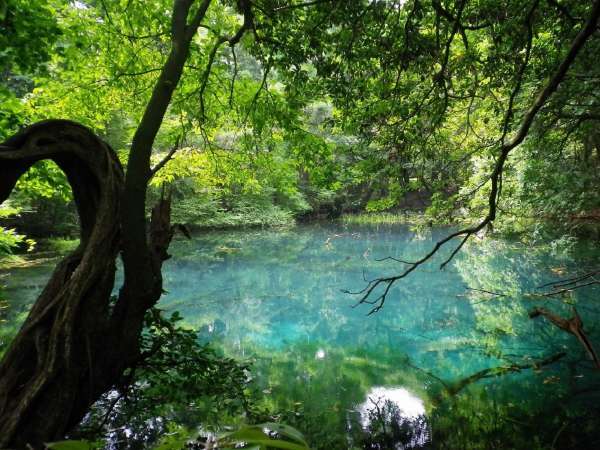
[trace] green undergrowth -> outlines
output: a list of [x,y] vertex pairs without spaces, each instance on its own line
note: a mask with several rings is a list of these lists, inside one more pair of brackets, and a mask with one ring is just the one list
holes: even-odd
[[347,214],[342,215],[337,221],[347,225],[408,225],[420,227],[423,226],[430,226],[434,225],[430,218],[422,213],[411,211],[400,211],[396,212],[366,212]]
[[[567,229],[566,226],[558,227],[555,220],[544,220],[528,218],[503,217],[494,222],[493,226],[485,228],[482,234],[521,242],[527,244],[543,245],[553,251],[564,250],[576,246],[579,242],[600,240],[600,224],[590,222],[582,224],[576,224]],[[394,212],[387,211],[383,212],[362,212],[343,215],[336,221],[345,225],[407,225],[417,232],[433,226],[452,226],[458,229],[471,227],[483,219],[475,217],[437,217],[427,213],[412,211],[400,211]]]
[[172,222],[184,224],[192,228],[206,228],[215,229],[257,227],[278,227],[295,225],[295,218],[293,212],[273,204],[247,203],[240,202],[227,209],[212,201],[201,202],[196,198],[185,198],[173,204]]
[[51,237],[43,240],[39,242],[38,247],[40,251],[54,252],[60,254],[65,254],[72,251],[76,249],[79,244],[79,238],[61,237]]
[[295,225],[295,219],[292,213],[281,209],[276,206],[273,206],[265,210],[256,208],[250,206],[233,211],[220,211],[211,217],[208,217],[203,220],[198,220],[188,224],[195,228],[225,229],[232,228],[275,227],[286,227]]
[[18,255],[8,254],[0,255],[0,270],[6,270],[23,265],[27,261],[22,256]]
[[13,253],[0,254],[0,270],[4,271],[14,269],[40,265],[46,262],[50,259],[55,259],[72,251],[79,245],[79,239],[67,238],[46,238],[34,243],[24,252],[20,250]]

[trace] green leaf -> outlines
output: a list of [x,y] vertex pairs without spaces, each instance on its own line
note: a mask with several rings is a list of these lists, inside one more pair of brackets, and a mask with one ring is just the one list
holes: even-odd
[[[309,449],[308,445],[301,434],[296,430],[291,427],[274,423],[259,424],[261,425],[248,426],[236,431],[223,435],[219,440],[222,445],[230,445],[234,443],[242,443],[264,447],[292,450],[305,450]],[[263,431],[265,429],[271,430],[283,436],[294,440],[297,442],[290,442],[286,440],[273,438]]]
[[308,444],[305,439],[303,435],[299,431],[292,427],[288,425],[276,423],[270,422],[256,425],[257,427],[266,428],[284,437],[286,437],[292,440],[300,443],[308,447]]
[[240,429],[223,435],[221,439],[222,439],[228,442],[233,441],[239,441],[250,442],[251,440],[262,439],[271,439],[260,427],[254,426],[248,426]]
[[168,440],[155,447],[155,450],[179,450],[184,449],[188,441],[188,439],[176,439],[174,440]]
[[85,441],[59,441],[51,443],[45,443],[46,447],[53,450],[89,450],[93,448],[89,442]]
[[309,450],[309,447],[302,445],[300,445],[286,441],[274,439],[266,439],[264,440],[246,441],[250,444],[258,444],[267,448],[273,448],[289,450]]

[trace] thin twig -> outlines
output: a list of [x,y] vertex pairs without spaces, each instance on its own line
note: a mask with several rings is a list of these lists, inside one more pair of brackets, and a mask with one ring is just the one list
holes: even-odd
[[179,145],[181,137],[180,135],[176,140],[175,144],[170,150],[167,155],[152,168],[150,174],[150,179],[170,161],[178,150],[180,149]]

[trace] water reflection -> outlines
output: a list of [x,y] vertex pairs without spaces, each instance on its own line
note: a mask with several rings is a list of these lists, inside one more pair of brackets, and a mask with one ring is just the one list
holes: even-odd
[[372,388],[368,393],[366,399],[357,409],[362,427],[367,434],[363,447],[370,449],[396,449],[400,450],[407,449],[422,448],[428,444],[431,434],[425,414],[425,406],[423,400],[413,394],[403,387],[386,387],[378,386]]
[[[448,234],[447,229],[431,229],[419,237],[405,227],[345,229],[336,225],[301,227],[284,231],[250,231],[210,233],[172,244],[173,258],[165,264],[164,276],[167,293],[158,306],[168,312],[179,311],[185,319],[185,326],[198,330],[199,337],[233,357],[252,361],[252,373],[266,408],[277,413],[277,418],[304,431],[315,448],[346,449],[349,427],[355,448],[418,448],[431,437],[439,448],[488,448],[493,438],[508,444],[496,448],[530,448],[531,432],[549,449],[555,438],[556,423],[570,423],[560,434],[556,449],[561,442],[600,436],[596,421],[599,396],[591,382],[597,379],[576,339],[544,321],[531,321],[527,313],[534,305],[569,315],[571,303],[577,306],[594,342],[600,342],[598,289],[574,292],[563,299],[526,295],[559,275],[554,269],[574,274],[598,262],[598,248],[565,256],[501,240],[474,241],[464,248],[450,267],[440,273],[436,261],[421,268],[393,288],[382,312],[366,318],[367,308],[350,308],[357,300],[342,293],[343,288],[354,291],[364,288],[366,279],[399,272],[394,262],[376,260],[388,256],[410,260],[426,254],[436,240]],[[551,366],[473,383],[449,400],[447,386],[485,369],[527,363],[564,350],[569,355]],[[11,312],[25,311],[39,289],[30,285],[37,272],[26,269],[11,272],[6,293],[7,300],[18,299],[24,303],[11,303]],[[589,411],[595,412],[580,439],[575,419]],[[380,403],[379,421],[368,398]],[[21,322],[14,316],[9,317],[11,328]],[[579,399],[581,410],[569,409]],[[554,404],[555,415],[545,413]]]
[[400,387],[375,387],[370,390],[364,403],[361,404],[358,409],[361,415],[362,423],[365,428],[369,425],[369,420],[368,413],[375,407],[384,402],[389,402],[396,406],[400,415],[404,418],[415,418],[425,414],[425,408],[423,400],[410,393],[406,388]]

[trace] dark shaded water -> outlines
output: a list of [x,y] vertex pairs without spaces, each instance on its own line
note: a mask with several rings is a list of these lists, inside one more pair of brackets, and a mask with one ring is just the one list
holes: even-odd
[[[441,257],[395,285],[381,311],[368,317],[369,305],[356,305],[357,298],[341,291],[363,289],[368,279],[400,271],[401,263],[376,260],[389,256],[412,260],[428,251],[435,241],[449,232],[443,228],[416,235],[404,226],[352,227],[324,225],[299,227],[284,231],[244,231],[207,233],[190,241],[177,241],[172,248],[173,258],[165,265],[165,295],[159,306],[167,311],[181,311],[186,325],[198,330],[200,339],[213,342],[231,356],[254,360],[254,376],[265,397],[264,404],[280,412],[279,418],[303,430],[316,448],[415,448],[426,446],[453,448],[600,448],[599,412],[600,376],[575,338],[541,318],[529,319],[528,310],[542,306],[568,318],[575,304],[591,341],[600,347],[598,326],[600,291],[596,286],[548,299],[537,286],[597,267],[600,252],[582,245],[568,252],[552,246],[528,247],[508,241],[474,239],[444,271],[437,270]],[[48,264],[14,271],[4,280],[8,299],[21,299],[11,314],[26,310],[48,272]],[[556,363],[534,367],[534,363],[565,352]],[[489,376],[461,383],[476,373]],[[500,367],[504,369],[485,373],[480,371]]]

